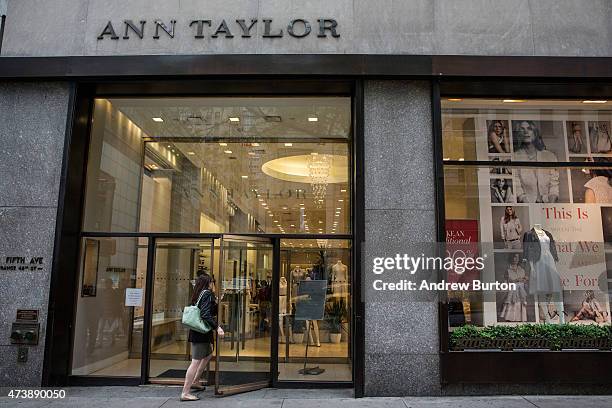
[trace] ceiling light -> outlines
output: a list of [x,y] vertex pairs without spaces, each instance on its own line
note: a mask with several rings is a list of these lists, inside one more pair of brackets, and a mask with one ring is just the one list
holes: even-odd
[[248,152],[248,155],[253,156],[255,156],[257,154],[253,152]]
[[273,217],[273,214],[271,213],[268,215],[271,217]]
[[171,145],[167,145],[168,148],[171,148]]
[[286,206],[281,207],[285,210],[286,210],[289,208]]
[[266,206],[268,205],[264,202],[262,202],[261,204],[262,206]]
[[339,207],[337,207],[336,210],[341,210],[341,208]]
[[322,224],[324,222],[321,220],[319,220],[319,224]]
[[163,122],[163,119],[160,117],[154,117],[151,119],[155,122]]
[[191,155],[195,155],[195,153],[196,152],[190,151],[186,154]]
[[227,146],[227,143],[223,142],[219,142],[219,145],[222,146]]
[[527,102],[526,100],[514,99],[505,99],[504,98],[503,103],[522,103]]
[[341,214],[337,213],[336,212],[335,217],[339,217],[340,215]]
[[230,150],[225,150],[224,153],[228,154],[232,154],[232,151]]
[[295,225],[294,224],[290,224],[291,227],[295,227]]
[[460,98],[448,98],[447,100],[451,102],[459,102],[463,100]]
[[302,203],[300,203],[299,206],[304,206],[304,204]]
[[338,202],[343,202],[344,200],[343,199],[339,199]]
[[284,146],[287,147],[291,147],[294,145],[291,143],[284,143]]
[[263,198],[261,198],[257,199],[261,202],[264,201]]
[[277,220],[273,220],[274,223],[278,223],[280,221]]
[[251,143],[251,146],[256,147],[260,146],[260,144],[258,143]]
[[308,116],[308,121],[311,122],[316,122],[318,121],[318,117],[310,116],[309,118]]
[[342,189],[339,191],[343,192],[346,192],[346,189]]
[[232,122],[239,122],[240,119],[237,117],[229,117],[229,121]]
[[248,179],[248,175],[242,175],[241,178],[246,179]]
[[606,100],[583,100],[582,103],[587,104],[604,104],[608,101]]

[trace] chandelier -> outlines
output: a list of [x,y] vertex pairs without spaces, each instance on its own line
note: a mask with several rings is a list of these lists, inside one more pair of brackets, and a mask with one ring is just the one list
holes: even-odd
[[323,154],[312,152],[308,160],[308,169],[313,196],[316,206],[321,207],[324,201],[329,180],[332,162],[332,158],[331,155]]

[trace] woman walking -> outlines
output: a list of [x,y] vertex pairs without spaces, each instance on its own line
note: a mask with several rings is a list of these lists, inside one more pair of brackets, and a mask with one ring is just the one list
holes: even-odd
[[181,401],[194,401],[200,398],[190,393],[191,388],[201,390],[205,388],[199,384],[199,380],[208,363],[212,357],[214,338],[214,331],[215,329],[220,337],[224,336],[224,332],[222,328],[217,325],[216,318],[218,308],[214,292],[214,280],[210,275],[204,274],[197,279],[192,297],[192,304],[199,308],[202,320],[208,323],[212,329],[206,333],[202,333],[190,330],[188,339],[191,344],[192,361],[186,373],[185,382],[180,398]]

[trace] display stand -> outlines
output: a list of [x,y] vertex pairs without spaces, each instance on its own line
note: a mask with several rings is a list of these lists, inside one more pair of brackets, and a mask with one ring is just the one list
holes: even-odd
[[323,369],[318,366],[307,368],[308,350],[310,342],[309,337],[311,328],[312,326],[314,330],[314,325],[313,320],[308,320],[308,324],[306,336],[306,344],[304,362],[304,368],[299,370],[299,373],[303,375],[318,375],[326,371]]

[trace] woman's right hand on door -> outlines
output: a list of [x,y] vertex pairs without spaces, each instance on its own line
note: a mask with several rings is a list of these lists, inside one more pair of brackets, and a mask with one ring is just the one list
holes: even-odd
[[225,334],[223,329],[219,326],[218,325],[217,332],[219,337],[223,337],[224,335]]

